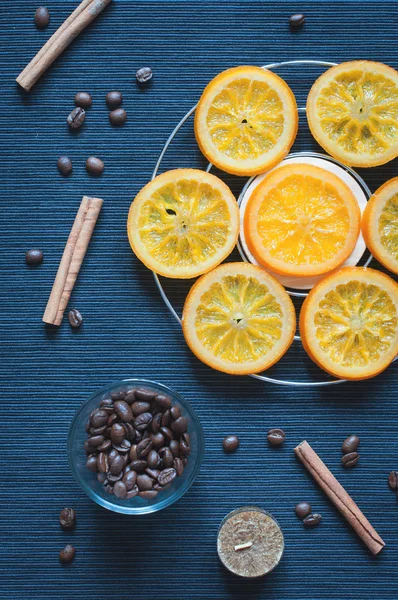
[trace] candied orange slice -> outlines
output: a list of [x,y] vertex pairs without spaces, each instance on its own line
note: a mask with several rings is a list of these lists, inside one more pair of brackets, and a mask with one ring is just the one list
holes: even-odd
[[256,66],[240,66],[220,73],[206,87],[197,106],[195,116],[195,133],[198,144],[205,157],[221,170],[238,175],[252,175],[262,173],[279,163],[289,151],[296,137],[298,125],[298,116],[295,98],[289,86],[276,74]]
[[261,268],[247,263],[240,262],[223,264],[200,278],[192,287],[186,300],[183,313],[183,330],[186,341],[194,354],[204,363],[217,370],[232,374],[242,375],[259,372],[268,368],[280,359],[292,343],[296,326],[295,312],[291,299],[281,285]]

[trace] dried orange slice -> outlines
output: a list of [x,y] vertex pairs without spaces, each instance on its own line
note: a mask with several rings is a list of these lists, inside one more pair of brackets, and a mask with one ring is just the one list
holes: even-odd
[[300,315],[300,332],[303,345],[311,359],[327,372],[339,378],[358,380],[373,377],[385,369],[398,354],[398,284],[386,275],[373,269],[358,267],[346,267],[320,281],[310,292],[303,304]]
[[326,71],[312,86],[307,101],[307,117],[310,129],[317,142],[331,155],[348,165],[363,167],[370,167],[383,164],[398,156],[398,72],[385,64],[376,62],[359,60],[340,64]]
[[195,116],[195,133],[198,144],[205,157],[221,170],[238,175],[252,175],[261,173],[276,165],[288,152],[296,137],[298,125],[298,116],[295,98],[289,86],[276,74],[256,66],[240,66],[220,73],[206,87],[197,106]]
[[363,214],[362,225],[362,231],[367,246],[376,259],[384,266],[395,274],[398,274],[398,176],[388,181],[379,188],[370,199]]
[[239,211],[235,198],[227,185],[214,175],[196,169],[177,169],[162,174],[146,185],[137,195],[130,208],[127,226],[130,244],[137,257],[150,269],[163,276],[173,278],[193,278],[213,268],[228,256],[236,244],[239,231]]
[[295,310],[290,298],[282,286],[261,268],[247,263],[240,262],[223,264],[200,278],[192,287],[186,300],[183,313],[183,330],[186,341],[194,354],[204,363],[217,370],[232,374],[242,375],[260,372],[268,368],[280,359],[292,343],[296,326]]
[[336,175],[315,165],[295,163],[279,167],[270,172],[255,189],[248,202],[244,217],[244,228],[246,241],[250,251],[262,266],[280,274],[307,277],[321,275],[339,267],[348,257],[354,249],[360,230],[360,208],[350,188]]

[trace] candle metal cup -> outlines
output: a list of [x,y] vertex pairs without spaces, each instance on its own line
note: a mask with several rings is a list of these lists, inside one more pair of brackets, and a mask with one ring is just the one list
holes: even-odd
[[246,578],[255,578],[269,574],[279,563],[284,551],[284,539],[282,531],[276,520],[270,513],[256,506],[244,506],[229,513],[223,520],[218,531],[217,544],[217,551],[221,562],[231,573]]

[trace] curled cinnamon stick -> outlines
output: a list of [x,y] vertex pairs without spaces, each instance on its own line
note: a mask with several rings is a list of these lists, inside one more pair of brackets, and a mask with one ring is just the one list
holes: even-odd
[[375,555],[379,553],[385,545],[384,541],[380,537],[353,500],[315,452],[307,442],[305,440],[294,449],[295,453],[318,484],[339,511],[346,519],[369,549]]
[[28,92],[52,63],[86,26],[94,20],[112,0],[83,0],[80,4],[51,37],[20,74],[16,79],[17,83]]
[[62,321],[63,314],[67,305],[88,246],[93,231],[100,211],[103,203],[102,199],[84,196],[77,214],[69,236],[43,317],[45,323],[59,326]]

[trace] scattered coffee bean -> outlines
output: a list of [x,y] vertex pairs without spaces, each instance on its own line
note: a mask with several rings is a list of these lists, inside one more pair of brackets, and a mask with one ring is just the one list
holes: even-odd
[[74,509],[70,508],[65,508],[61,510],[59,519],[61,527],[64,529],[69,530],[74,529],[74,528],[76,524],[76,513]]
[[269,430],[267,436],[268,441],[271,446],[280,446],[284,443],[286,436],[285,432],[282,429],[276,428]]
[[305,526],[311,527],[316,526],[321,522],[322,518],[321,514],[315,513],[311,513],[303,519],[303,522]]
[[80,312],[77,309],[73,309],[69,311],[68,317],[70,325],[74,328],[78,328],[82,325],[83,321],[83,318]]
[[343,454],[348,454],[356,451],[360,444],[360,439],[355,435],[351,435],[345,439],[342,445],[342,450]]
[[41,6],[39,7],[38,7],[35,13],[34,18],[35,23],[38,28],[41,29],[46,28],[49,23],[50,19],[50,15],[48,9],[45,7]]
[[59,171],[64,177],[68,176],[72,173],[73,167],[72,162],[69,157],[63,155],[58,158],[57,165]]
[[80,92],[75,95],[74,100],[76,106],[86,109],[92,106],[92,98],[90,94],[86,92]]
[[86,171],[90,174],[94,176],[101,176],[104,170],[104,164],[102,160],[96,157],[92,156],[93,157],[89,157],[86,161]]
[[146,83],[152,79],[153,75],[153,73],[150,67],[143,67],[136,71],[136,78],[139,84],[140,83]]
[[350,468],[354,467],[357,463],[359,459],[359,454],[356,452],[351,452],[342,456],[342,463],[345,468]]
[[43,259],[43,253],[41,250],[37,249],[33,249],[26,252],[25,257],[26,263],[31,266],[36,266],[42,263]]
[[389,475],[388,481],[390,488],[394,491],[398,491],[398,471],[391,471]]
[[120,499],[125,498],[127,495],[127,488],[125,484],[121,481],[120,480],[115,483],[113,488],[113,492],[116,497]]
[[82,125],[85,119],[85,114],[86,114],[84,109],[78,106],[74,109],[70,113],[67,118],[67,122],[70,128],[75,130],[79,129]]
[[127,117],[127,115],[126,111],[122,108],[117,108],[109,113],[109,117],[110,123],[114,126],[118,127],[123,126],[126,121]]
[[[181,413],[180,407],[174,406],[168,397],[144,388],[114,391],[109,398],[102,399],[99,406],[92,411],[85,426],[88,437],[84,444],[87,456],[86,465],[88,470],[96,474],[99,483],[103,485],[104,491],[121,499],[133,498],[137,494],[148,499],[154,497],[177,477],[182,477],[190,450],[190,437],[187,431],[188,421]],[[164,419],[171,426],[161,424]]]
[[64,549],[60,551],[59,556],[61,563],[66,564],[72,562],[75,556],[76,551],[74,547],[72,545],[68,544],[67,544]]
[[294,14],[289,17],[289,24],[292,29],[297,29],[303,26],[305,22],[305,15],[302,13],[297,13],[299,14]]
[[230,453],[235,451],[239,447],[240,441],[237,435],[229,435],[224,438],[223,443],[223,447],[224,451]]
[[140,492],[139,491],[139,496],[146,499],[151,499],[155,498],[158,494],[158,492],[159,491],[151,489],[153,490],[144,490]]
[[308,502],[301,502],[297,504],[295,508],[295,512],[298,518],[302,520],[309,515],[310,515],[311,511],[312,511],[311,506]]
[[112,91],[107,93],[106,98],[106,103],[109,109],[113,110],[121,106],[123,99],[122,93],[119,91]]

